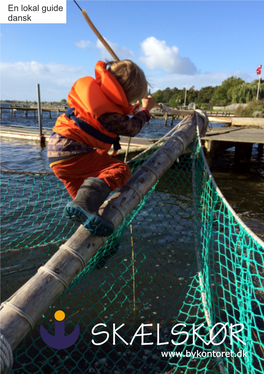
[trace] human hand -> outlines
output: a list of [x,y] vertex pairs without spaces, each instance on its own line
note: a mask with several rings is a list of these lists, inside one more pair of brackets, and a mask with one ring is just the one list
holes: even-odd
[[146,96],[148,97],[142,99],[142,107],[143,107],[149,111],[154,107],[158,105],[157,104],[151,95]]
[[132,103],[133,109],[133,114],[134,116],[137,112],[138,113],[140,105],[138,100],[136,103]]

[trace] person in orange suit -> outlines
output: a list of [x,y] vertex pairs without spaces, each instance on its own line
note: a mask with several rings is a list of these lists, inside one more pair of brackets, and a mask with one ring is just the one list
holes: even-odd
[[[68,96],[69,107],[65,114],[58,117],[48,144],[48,157],[50,165],[54,173],[65,185],[73,200],[67,204],[64,210],[64,216],[72,220],[76,220],[94,235],[103,236],[110,236],[114,230],[113,224],[107,221],[98,215],[98,210],[111,191],[123,186],[131,176],[129,168],[125,163],[110,156],[108,152],[113,144],[114,150],[114,157],[120,148],[119,141],[119,134],[132,137],[138,134],[145,124],[150,118],[149,111],[156,105],[155,101],[150,95],[146,97],[148,83],[142,69],[130,60],[115,61],[107,62],[98,61],[95,66],[95,79],[89,76],[81,78],[74,83]],[[142,107],[139,111],[139,101],[131,105],[131,103],[142,98]]]

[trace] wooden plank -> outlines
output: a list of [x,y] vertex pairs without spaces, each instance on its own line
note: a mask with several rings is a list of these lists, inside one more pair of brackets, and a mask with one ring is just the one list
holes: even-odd
[[[10,125],[12,126],[1,126],[0,129],[0,134],[5,134],[3,133],[12,134],[16,134],[21,135],[28,134],[32,136],[37,135],[39,135],[39,129],[37,128],[24,127],[22,126]],[[153,144],[156,140],[152,139],[144,138],[133,137],[131,141],[131,145],[136,147],[145,146],[149,146]],[[123,145],[127,145],[129,137],[125,136],[120,136],[120,144]],[[46,136],[50,136],[52,132],[52,130],[51,129],[43,128],[43,132]]]
[[173,109],[169,109],[168,112],[160,111],[150,110],[150,115],[162,117],[166,115],[164,114],[167,113],[170,117],[170,115],[181,116],[186,116],[194,114],[194,110],[183,110]]
[[222,127],[214,127],[206,132],[206,137],[210,136],[210,137],[215,135],[227,133],[235,131],[239,131],[240,129],[241,128],[236,128],[224,126]]
[[259,127],[264,125],[264,118],[260,118],[244,117],[233,117],[232,120],[232,126],[257,126]]
[[208,118],[210,122],[217,123],[231,123],[233,127],[234,126],[241,126],[245,127],[245,126],[249,127],[254,126],[259,127],[264,126],[264,118],[243,117],[218,117],[217,117],[209,116]]
[[[145,138],[133,137],[131,139],[130,145],[133,146],[137,147],[140,146],[149,146],[153,144],[153,142],[156,142],[156,140],[152,139]],[[123,145],[127,145],[129,137],[125,136],[120,136],[120,142],[121,146]]]
[[224,117],[217,117],[209,116],[208,118],[209,122],[218,123],[226,123],[230,124],[232,123],[232,119]]
[[236,142],[249,143],[255,143],[264,144],[264,133],[263,129],[257,129],[254,128],[250,129],[239,129],[238,131],[215,135],[215,136],[206,136],[202,138],[203,140],[218,141]]

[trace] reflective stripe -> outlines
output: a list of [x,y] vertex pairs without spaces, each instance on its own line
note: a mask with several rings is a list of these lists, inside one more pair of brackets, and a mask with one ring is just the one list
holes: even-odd
[[75,108],[71,108],[69,107],[65,113],[66,117],[70,119],[75,120],[74,121],[80,129],[88,134],[94,138],[104,143],[111,144],[115,145],[114,146],[114,150],[116,151],[120,149],[121,149],[120,143],[119,142],[120,138],[118,135],[115,139],[107,135],[102,133],[91,125],[83,120],[76,117],[73,112]]

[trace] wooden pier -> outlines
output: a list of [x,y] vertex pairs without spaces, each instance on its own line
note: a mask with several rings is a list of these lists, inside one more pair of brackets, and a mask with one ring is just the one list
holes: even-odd
[[[38,108],[37,106],[15,105],[10,104],[9,107],[0,107],[0,118],[2,118],[2,112],[5,111],[10,111],[10,116],[15,118],[17,110],[18,111],[24,111],[25,116],[27,119],[29,111],[33,111],[33,115],[35,119],[38,112]],[[56,112],[58,117],[61,113],[67,112],[66,111],[68,107],[66,106],[52,107],[54,106],[42,106],[41,109],[41,115],[44,111],[49,113],[49,118],[51,118],[51,112]]]
[[[227,112],[225,114],[222,112],[207,112],[208,118],[210,122],[225,123],[234,126],[264,126],[264,118],[241,117],[237,117],[232,114],[233,113]],[[182,119],[188,115],[192,115],[194,111],[192,110],[186,110],[170,109],[169,112],[164,112],[161,110],[155,110],[151,109],[150,114],[152,119],[156,118],[160,119],[164,119],[164,125],[166,128],[169,119],[172,127],[174,120]],[[30,105],[14,105],[10,104],[9,107],[0,107],[0,118],[2,118],[2,111],[10,111],[10,116],[15,117],[17,111],[24,111],[25,117],[28,117],[28,114],[31,110],[35,119],[38,112],[38,107]],[[49,118],[51,118],[51,112],[56,112],[58,117],[61,113],[65,113],[69,106],[44,106],[44,104],[41,108],[41,116],[43,112],[49,112]]]
[[[263,151],[264,137],[264,118],[239,117],[231,116],[225,117],[221,116],[219,117],[209,116],[209,121],[222,123],[226,125],[222,127],[214,127],[211,131],[207,131],[206,136],[202,138],[208,161],[212,163],[213,159],[223,152],[226,149],[235,147],[235,159],[237,163],[242,159],[250,159],[252,151],[253,144],[258,144],[259,154],[261,155]],[[41,136],[38,128],[25,127],[13,125],[9,127],[5,126],[0,126],[0,137],[3,137],[38,142],[45,146],[52,131],[44,128]],[[174,119],[182,118],[189,114],[193,114],[194,110],[176,110],[172,109],[168,112],[156,111],[150,111],[152,118],[163,118],[165,122],[163,126],[166,126],[169,119],[171,120],[170,124],[172,127]],[[153,139],[139,138],[132,138],[129,149],[129,159],[147,148],[155,141]],[[9,110],[14,117],[17,110],[25,112],[26,117],[29,111],[33,111],[35,117],[38,108],[35,106],[10,106],[8,107],[2,107],[1,110]],[[46,111],[49,112],[51,118],[51,112],[57,112],[57,115],[66,111],[68,106],[53,107],[51,106],[42,106],[42,112]],[[121,137],[121,143],[122,149],[118,153],[122,159],[126,151],[128,143],[128,137]]]
[[[223,126],[225,127],[215,127],[208,131],[202,139],[206,154],[209,164],[212,164],[213,160],[225,150],[229,148],[235,147],[235,161],[238,162],[243,159],[250,159],[252,151],[253,144],[258,144],[259,153],[262,154],[264,141],[264,126],[257,128],[233,127]],[[47,143],[52,130],[44,128],[42,137],[44,138],[40,139],[39,130],[38,128],[29,128],[17,126],[0,126],[0,137],[18,140],[32,141],[36,143],[41,141],[44,147]],[[129,147],[129,158],[133,157],[139,153],[146,149],[156,141],[155,139],[139,138],[133,137]],[[129,138],[121,135],[120,142],[122,148],[118,153],[118,158],[123,158],[127,148]],[[110,155],[113,151],[112,149],[109,151]]]
[[[210,112],[206,111],[207,115],[207,116],[216,117],[232,117],[235,115],[231,112]],[[152,118],[164,118],[165,114],[165,112],[163,112],[160,110],[153,110],[153,108],[150,112]],[[175,118],[178,115],[172,112],[180,111],[182,110],[178,110],[174,109],[168,112],[168,116],[170,117],[174,116]],[[184,110],[184,112],[188,112],[188,111],[192,114],[193,110]],[[181,116],[182,118],[182,115]]]
[[[42,139],[39,134],[39,130],[38,128],[14,126],[9,127],[5,126],[0,126],[0,137],[16,140],[23,140],[29,142],[39,143],[41,142],[43,146],[47,145],[49,138],[52,132],[52,130],[44,128],[43,129]],[[156,142],[157,139],[137,138],[131,138],[129,149],[129,158],[133,157],[140,153]],[[122,148],[118,152],[118,158],[123,159],[125,155],[127,148],[129,137],[124,136],[120,136],[120,144]],[[114,150],[111,148],[108,154],[112,154]]]
[[[207,112],[207,117],[208,115],[209,122],[218,123],[223,123],[232,126],[258,126],[256,127],[264,126],[264,118],[242,117],[234,116],[231,112],[226,112],[226,114],[216,112]],[[176,110],[172,109],[167,112],[163,112],[159,110],[151,110],[150,112],[151,118],[155,118],[164,119],[164,126],[167,126],[168,120],[171,119],[171,125],[173,125],[173,121],[177,119],[181,119],[188,115],[192,115],[194,110]]]
[[263,152],[264,136],[264,126],[256,128],[234,127],[229,127],[215,127],[208,131],[202,139],[204,146],[208,163],[211,165],[216,157],[223,153],[224,150],[235,147],[235,164],[238,164],[242,160],[250,160],[251,157],[253,144],[258,144],[258,159],[262,156]]

